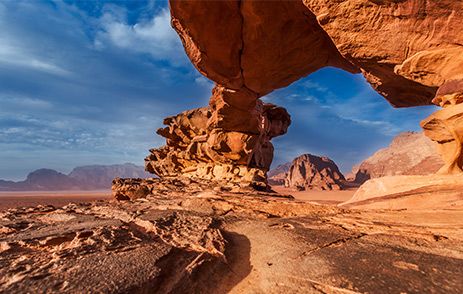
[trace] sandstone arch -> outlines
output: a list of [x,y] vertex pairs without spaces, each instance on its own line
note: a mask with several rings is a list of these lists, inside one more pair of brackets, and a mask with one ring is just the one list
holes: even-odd
[[[216,83],[208,107],[184,113],[166,120],[167,128],[157,132],[167,138],[167,146],[152,151],[146,160],[148,170],[162,176],[182,175],[211,179],[220,179],[266,187],[265,174],[270,165],[273,154],[271,138],[284,134],[290,123],[290,116],[283,108],[262,103],[258,98],[276,89],[283,87],[325,66],[333,66],[355,73],[361,72],[376,91],[396,107],[428,105],[445,95],[454,97],[448,105],[459,104],[463,91],[463,2],[449,0],[328,0],[269,1],[235,0],[213,1],[170,0],[172,25],[181,38],[188,56],[199,72]],[[447,172],[461,172],[461,138],[463,134],[457,126],[461,112],[454,109],[451,116],[450,130],[441,139],[442,121],[450,116],[439,115],[439,123],[422,122],[424,127],[433,139],[445,145],[443,153],[455,152],[456,156],[448,156]]]

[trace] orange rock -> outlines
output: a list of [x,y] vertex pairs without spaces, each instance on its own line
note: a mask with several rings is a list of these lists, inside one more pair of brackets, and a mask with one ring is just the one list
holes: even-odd
[[340,190],[345,188],[346,182],[344,177],[334,162],[327,157],[320,157],[309,154],[305,154],[298,157],[293,160],[285,179],[285,186],[297,189],[298,190]]
[[[225,91],[216,88],[211,102],[214,106],[187,111],[176,116],[165,118],[164,123],[168,126],[156,132],[166,138],[166,146],[150,150],[150,154],[145,160],[147,170],[161,177],[180,176],[213,180],[225,180],[266,189],[266,175],[273,158],[273,146],[270,141],[274,137],[285,134],[290,123],[290,117],[286,110],[271,104],[265,104],[260,101],[254,101],[254,107],[247,111],[243,111],[224,102],[230,98],[231,103],[234,104],[233,99],[241,97],[238,93]],[[225,108],[215,107],[218,99],[226,106]],[[224,124],[220,117],[230,118]],[[223,109],[227,109],[224,117]],[[250,121],[256,122],[252,125]]]
[[[431,104],[433,98],[460,93],[461,87],[451,81],[462,80],[463,45],[463,2],[448,0],[430,3],[418,0],[391,1],[387,0],[348,0],[340,1],[322,0],[272,1],[228,0],[207,2],[191,0],[170,0],[172,24],[182,40],[186,53],[199,72],[216,83],[208,108],[184,113],[166,120],[167,127],[157,132],[167,139],[167,146],[152,151],[147,160],[147,169],[161,176],[184,174],[205,177],[221,177],[239,179],[265,176],[273,156],[272,137],[284,134],[290,123],[289,114],[282,108],[265,105],[258,99],[264,95],[289,84],[323,67],[332,66],[352,72],[362,72],[370,84],[394,106],[405,107]],[[427,133],[443,133],[434,128],[439,124],[426,124]],[[444,153],[452,152],[457,147],[453,146],[445,149]],[[241,171],[235,173],[235,166]],[[249,169],[244,174],[242,168]]]

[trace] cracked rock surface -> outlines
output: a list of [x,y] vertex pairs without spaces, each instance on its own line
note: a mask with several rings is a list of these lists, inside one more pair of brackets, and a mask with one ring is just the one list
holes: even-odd
[[180,188],[169,190],[154,190],[140,198],[123,201],[102,201],[89,204],[70,204],[61,208],[46,206],[10,209],[0,213],[0,293],[37,293],[48,292],[71,293],[95,292],[114,293],[354,293],[461,293],[463,288],[463,214],[461,210],[445,210],[401,211],[383,210],[371,211],[351,210],[299,201],[270,193],[256,192],[236,193],[221,189],[183,192]]

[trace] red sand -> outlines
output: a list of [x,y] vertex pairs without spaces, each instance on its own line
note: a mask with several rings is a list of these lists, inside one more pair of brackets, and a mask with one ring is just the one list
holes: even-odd
[[58,206],[64,206],[71,202],[78,203],[100,200],[110,199],[111,195],[111,190],[99,190],[97,191],[48,191],[14,192],[0,192],[0,210],[4,210],[10,208],[25,206],[49,205]]
[[315,191],[311,190],[307,191],[296,191],[289,188],[286,188],[282,186],[272,186],[272,189],[282,194],[288,194],[294,196],[298,200],[311,201],[319,203],[328,204],[337,204],[349,200],[353,196],[357,189],[353,189],[338,191]]
[[[111,198],[111,190],[99,190],[97,191],[47,191],[5,192],[0,192],[0,210],[17,207],[26,206],[46,205],[63,206],[71,202],[78,203],[89,202],[99,200],[106,200]],[[280,186],[274,186],[273,189],[280,193],[293,195],[297,200],[311,201],[326,204],[337,204],[350,199],[356,190],[332,191],[296,191]]]

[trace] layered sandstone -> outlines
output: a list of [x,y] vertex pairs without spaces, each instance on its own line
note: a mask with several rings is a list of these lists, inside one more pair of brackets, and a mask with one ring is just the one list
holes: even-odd
[[404,175],[398,176],[388,176],[369,180],[358,189],[351,199],[341,204],[340,207],[349,207],[365,209],[425,209],[450,208],[455,209],[463,205],[463,174],[449,175],[434,175],[408,176]]
[[389,146],[379,150],[370,157],[363,161],[358,165],[353,168],[351,175],[351,180],[359,184],[361,184],[370,179],[387,176],[400,175],[424,175],[433,174],[441,168],[444,163],[438,153],[436,144],[433,142],[422,133],[408,132],[404,132],[395,137]]
[[440,174],[463,174],[463,79],[460,80],[456,80],[446,84],[440,88],[433,102],[444,108],[434,113],[421,122],[425,135],[437,143],[439,152],[445,163],[443,167],[437,172]]
[[346,180],[335,163],[327,157],[321,157],[309,154],[305,154],[298,157],[293,160],[285,179],[285,186],[299,190],[340,190],[345,188]]
[[[228,182],[243,186],[252,186],[256,188],[266,189],[266,174],[273,159],[273,146],[270,140],[275,137],[285,133],[290,123],[290,117],[284,108],[258,101],[254,101],[252,106],[248,109],[238,111],[225,102],[238,103],[234,101],[236,93],[216,89],[214,99],[213,106],[188,111],[165,119],[164,123],[167,127],[159,129],[157,133],[166,138],[166,145],[160,148],[150,150],[150,155],[145,159],[147,171],[151,172],[161,177],[173,177],[178,176]],[[227,121],[223,117],[228,117]]]

